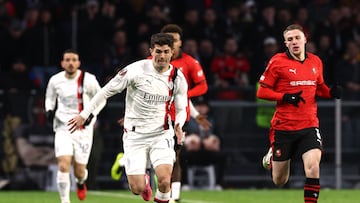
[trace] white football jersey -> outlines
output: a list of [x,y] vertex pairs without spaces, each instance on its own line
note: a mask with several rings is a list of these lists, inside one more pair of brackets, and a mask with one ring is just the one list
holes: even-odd
[[[101,88],[99,84],[94,75],[84,71],[84,79],[83,84],[81,89],[79,78],[82,72],[79,69],[75,78],[70,79],[65,77],[65,71],[62,71],[52,76],[49,81],[47,86],[45,100],[45,110],[47,111],[56,109],[53,126],[55,132],[60,129],[68,129],[67,122],[72,118],[81,112],[82,104],[84,109],[89,104],[91,99]],[[94,116],[96,116],[105,105],[105,101],[104,103],[100,104],[96,111],[93,112]],[[89,127],[92,127],[96,119],[96,117],[94,117]]]
[[160,74],[154,67],[151,59],[145,59],[133,63],[120,70],[115,77],[110,80],[96,95],[90,103],[90,106],[86,107],[80,115],[85,119],[92,111],[96,109],[99,104],[114,94],[119,93],[126,89],[125,113],[124,124],[125,129],[132,130],[141,133],[156,133],[168,128],[172,128],[168,109],[172,99],[171,92],[173,93],[176,111],[176,119],[175,123],[179,123],[182,127],[186,119],[187,93],[187,83],[185,78],[181,71],[177,71],[177,76],[173,83],[172,78],[174,66],[170,65],[170,69]]

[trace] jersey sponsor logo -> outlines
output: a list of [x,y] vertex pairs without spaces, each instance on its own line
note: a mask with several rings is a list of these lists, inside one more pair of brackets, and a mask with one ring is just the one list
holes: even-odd
[[303,81],[290,81],[290,86],[314,86],[316,85],[316,81],[310,80],[305,80]]
[[171,97],[166,95],[151,94],[151,93],[144,92],[144,94],[143,98],[146,103],[151,104],[161,104],[166,102],[169,101]]
[[289,69],[289,72],[291,72],[295,74],[296,76],[296,69]]

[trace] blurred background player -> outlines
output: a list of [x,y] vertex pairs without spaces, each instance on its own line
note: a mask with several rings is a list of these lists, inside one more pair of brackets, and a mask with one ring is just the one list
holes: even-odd
[[61,199],[61,203],[70,203],[70,169],[73,161],[74,173],[76,178],[78,199],[83,200],[86,198],[86,193],[87,189],[85,184],[88,174],[87,169],[87,165],[92,145],[93,137],[93,130],[96,119],[96,116],[105,105],[103,102],[95,112],[87,119],[86,123],[82,126],[82,130],[72,134],[68,130],[68,120],[82,111],[82,109],[88,105],[91,99],[101,88],[95,76],[87,72],[79,70],[81,64],[78,53],[73,50],[66,50],[63,55],[61,65],[64,70],[51,77],[47,86],[45,100],[45,109],[47,114],[47,118],[53,125],[53,129],[55,133],[55,154],[57,158],[58,169],[57,178],[58,191]]
[[[174,67],[176,67],[182,71],[185,77],[188,84],[188,101],[190,101],[190,98],[199,96],[203,95],[208,91],[208,87],[203,69],[198,61],[188,54],[183,52],[181,48],[182,44],[182,38],[183,32],[180,26],[173,24],[166,24],[161,30],[161,32],[172,35],[174,39],[174,54],[172,58],[171,63]],[[181,185],[181,168],[179,158],[181,147],[178,142],[175,148],[176,154],[176,160],[172,176],[171,193],[171,201],[175,202],[179,201],[180,197]],[[188,123],[190,119],[190,104],[187,110],[188,113],[186,121]],[[174,121],[175,117],[175,111],[173,106],[171,109],[172,120]],[[184,129],[185,133],[187,124],[186,123]]]

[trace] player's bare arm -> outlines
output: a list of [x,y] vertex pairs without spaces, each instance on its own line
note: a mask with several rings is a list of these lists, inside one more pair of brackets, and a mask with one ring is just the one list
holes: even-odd
[[185,138],[184,133],[182,130],[182,128],[181,128],[179,123],[177,123],[176,125],[175,123],[174,131],[175,129],[175,134],[177,138],[177,143],[182,144],[183,144]]

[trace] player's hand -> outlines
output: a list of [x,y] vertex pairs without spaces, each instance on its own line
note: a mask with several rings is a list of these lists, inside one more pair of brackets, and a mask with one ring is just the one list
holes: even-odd
[[183,134],[185,134],[182,130],[182,129],[179,124],[180,123],[176,123],[174,128],[176,137],[177,137],[177,144],[179,145],[183,145],[183,144],[185,140],[185,135]]
[[341,86],[339,85],[334,85],[334,86],[330,88],[330,94],[332,97],[333,98],[340,99],[342,95],[343,90]]
[[298,105],[300,101],[304,103],[305,103],[305,102],[304,98],[300,96],[302,94],[302,90],[300,91],[299,92],[290,94],[291,93],[285,93],[283,96],[282,100],[297,107],[299,107],[299,105]]
[[208,131],[212,125],[210,121],[208,120],[206,115],[203,115],[199,114],[195,119],[198,124],[205,130]]
[[79,115],[76,115],[76,116],[68,121],[69,131],[72,133],[76,131],[76,130],[81,128],[83,125],[85,121],[86,120]]

